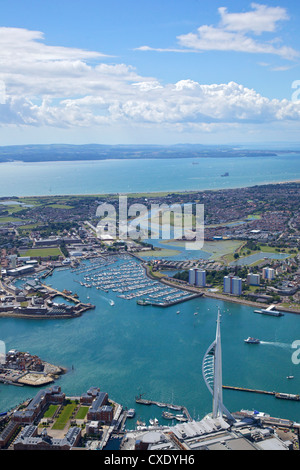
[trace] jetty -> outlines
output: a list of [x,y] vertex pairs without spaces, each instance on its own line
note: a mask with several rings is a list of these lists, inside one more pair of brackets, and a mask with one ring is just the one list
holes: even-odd
[[268,391],[253,389],[246,388],[233,386],[229,386],[223,385],[223,389],[227,389],[232,390],[241,391],[260,394],[271,395],[275,397],[275,398],[289,400],[296,401],[300,401],[300,395],[296,394],[291,394],[273,391]]
[[137,304],[140,305],[145,306],[150,305],[156,307],[160,307],[164,308],[179,304],[187,301],[190,300],[203,296],[203,293],[200,293],[191,295],[175,300],[171,300],[163,302],[147,301],[143,300],[141,301],[137,301]]
[[146,405],[155,405],[161,408],[167,408],[172,410],[181,411],[186,417],[188,421],[192,421],[192,418],[190,414],[185,406],[176,405],[168,403],[151,400],[142,398],[142,397],[141,393],[140,395],[135,397],[135,399],[136,403]]
[[64,292],[62,292],[56,289],[45,284],[41,284],[43,288],[47,289],[51,294],[54,294],[54,296],[61,296],[68,300],[73,302],[76,303],[80,303],[80,300],[75,296],[70,293]]

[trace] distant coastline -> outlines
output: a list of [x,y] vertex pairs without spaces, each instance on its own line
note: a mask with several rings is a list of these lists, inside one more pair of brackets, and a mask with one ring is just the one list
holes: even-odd
[[55,144],[51,145],[22,145],[0,146],[0,163],[7,163],[20,162],[24,163],[64,161],[112,160],[137,159],[160,159],[183,158],[193,159],[204,158],[212,158],[269,157],[277,156],[280,153],[298,152],[290,149],[282,150],[249,149],[235,146],[209,146],[197,144],[157,145],[112,145],[90,144],[83,145]]

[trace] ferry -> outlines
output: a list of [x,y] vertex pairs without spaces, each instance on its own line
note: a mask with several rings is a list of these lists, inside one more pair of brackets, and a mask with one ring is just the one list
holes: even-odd
[[128,418],[133,418],[135,415],[135,409],[132,408],[128,410],[127,415]]
[[248,337],[248,338],[244,340],[245,343],[252,344],[260,344],[260,340],[252,337]]
[[278,311],[274,309],[274,305],[272,305],[265,309],[255,310],[254,309],[254,313],[258,313],[268,315],[279,317],[280,316],[284,316],[284,314],[283,313]]

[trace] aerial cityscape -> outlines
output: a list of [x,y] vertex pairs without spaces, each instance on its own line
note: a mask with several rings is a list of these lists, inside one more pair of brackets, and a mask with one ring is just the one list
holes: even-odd
[[290,0],[283,3],[236,1],[189,2],[129,1],[63,3],[16,0],[15,7],[5,5],[0,26],[0,178],[0,450],[99,450],[103,463],[132,465],[181,463],[192,465],[199,463],[198,450],[300,450],[300,185],[300,116],[299,35],[300,7]]

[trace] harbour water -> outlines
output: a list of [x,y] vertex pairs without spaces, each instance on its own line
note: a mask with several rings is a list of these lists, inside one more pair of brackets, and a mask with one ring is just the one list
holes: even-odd
[[[135,395],[142,394],[149,399],[186,406],[192,416],[201,418],[212,409],[212,399],[204,383],[201,372],[202,359],[207,348],[214,339],[218,306],[221,310],[222,322],[223,384],[228,385],[296,394],[300,393],[300,366],[292,363],[292,342],[300,340],[299,315],[289,314],[278,318],[255,314],[251,307],[202,297],[166,308],[137,305],[136,298],[128,299],[120,297],[120,292],[110,289],[106,292],[96,286],[89,288],[79,282],[89,281],[66,269],[57,271],[45,281],[61,291],[67,289],[77,293],[83,302],[90,302],[97,307],[85,313],[81,317],[67,320],[30,320],[11,318],[0,318],[0,340],[4,341],[7,349],[14,348],[36,354],[48,362],[66,367],[69,371],[57,381],[67,395],[83,394],[90,386],[98,386],[109,393],[110,397],[125,406],[136,409],[136,419],[127,422],[133,427],[137,419],[147,422],[155,417],[163,424],[162,409],[155,407],[135,404]],[[193,165],[193,159],[103,161],[95,162],[15,163],[1,164],[1,197],[38,195],[91,194],[195,190],[242,187],[271,182],[300,180],[300,154],[288,154],[277,157],[229,159],[206,158]],[[224,390],[224,403],[231,412],[243,409],[263,411],[273,416],[300,421],[300,402],[281,400],[271,396]],[[35,389],[27,387],[16,387],[0,384],[0,411],[6,411],[36,393]],[[260,345],[248,345],[243,342],[249,335],[261,339]],[[176,247],[179,251],[178,258],[185,256],[180,248]],[[227,178],[220,177],[226,172],[230,173]],[[287,380],[292,375],[295,379]]]
[[[252,186],[259,184],[296,180],[300,178],[300,152],[291,154],[283,154],[273,157],[244,157],[236,158],[162,159],[82,161],[72,162],[47,162],[31,163],[13,162],[0,164],[1,180],[0,197],[23,196],[93,194],[174,191],[183,191],[232,188]],[[226,172],[230,175],[226,177],[220,176]]]
[[[251,307],[201,297],[166,308],[137,305],[137,298],[125,299],[120,297],[120,292],[110,289],[106,292],[93,286],[89,288],[83,285],[86,280],[87,272],[73,272],[69,269],[57,270],[45,282],[60,290],[66,289],[78,294],[81,300],[90,302],[97,307],[85,313],[81,317],[67,320],[30,320],[11,318],[0,318],[0,339],[6,343],[7,349],[14,348],[35,354],[52,363],[68,368],[68,373],[57,381],[66,394],[74,395],[83,393],[91,386],[98,386],[109,393],[110,397],[125,406],[136,409],[136,418],[128,421],[128,426],[134,426],[137,419],[147,422],[156,417],[162,425],[168,423],[161,416],[163,409],[153,405],[147,406],[135,404],[135,396],[141,394],[146,398],[186,406],[192,416],[201,418],[212,409],[212,399],[204,383],[201,371],[202,360],[207,348],[214,339],[218,306],[221,310],[222,318],[221,322],[224,385],[298,394],[300,390],[299,365],[292,363],[292,343],[297,340],[299,316],[288,313],[279,318],[255,314]],[[300,403],[277,399],[273,396],[224,390],[224,402],[228,409],[235,411],[242,409],[259,410],[274,416],[300,421]],[[25,387],[17,387],[0,384],[0,411],[5,411],[36,393],[36,389]],[[243,342],[249,335],[261,339],[260,345],[249,345]],[[291,375],[295,376],[293,380],[286,379]]]

